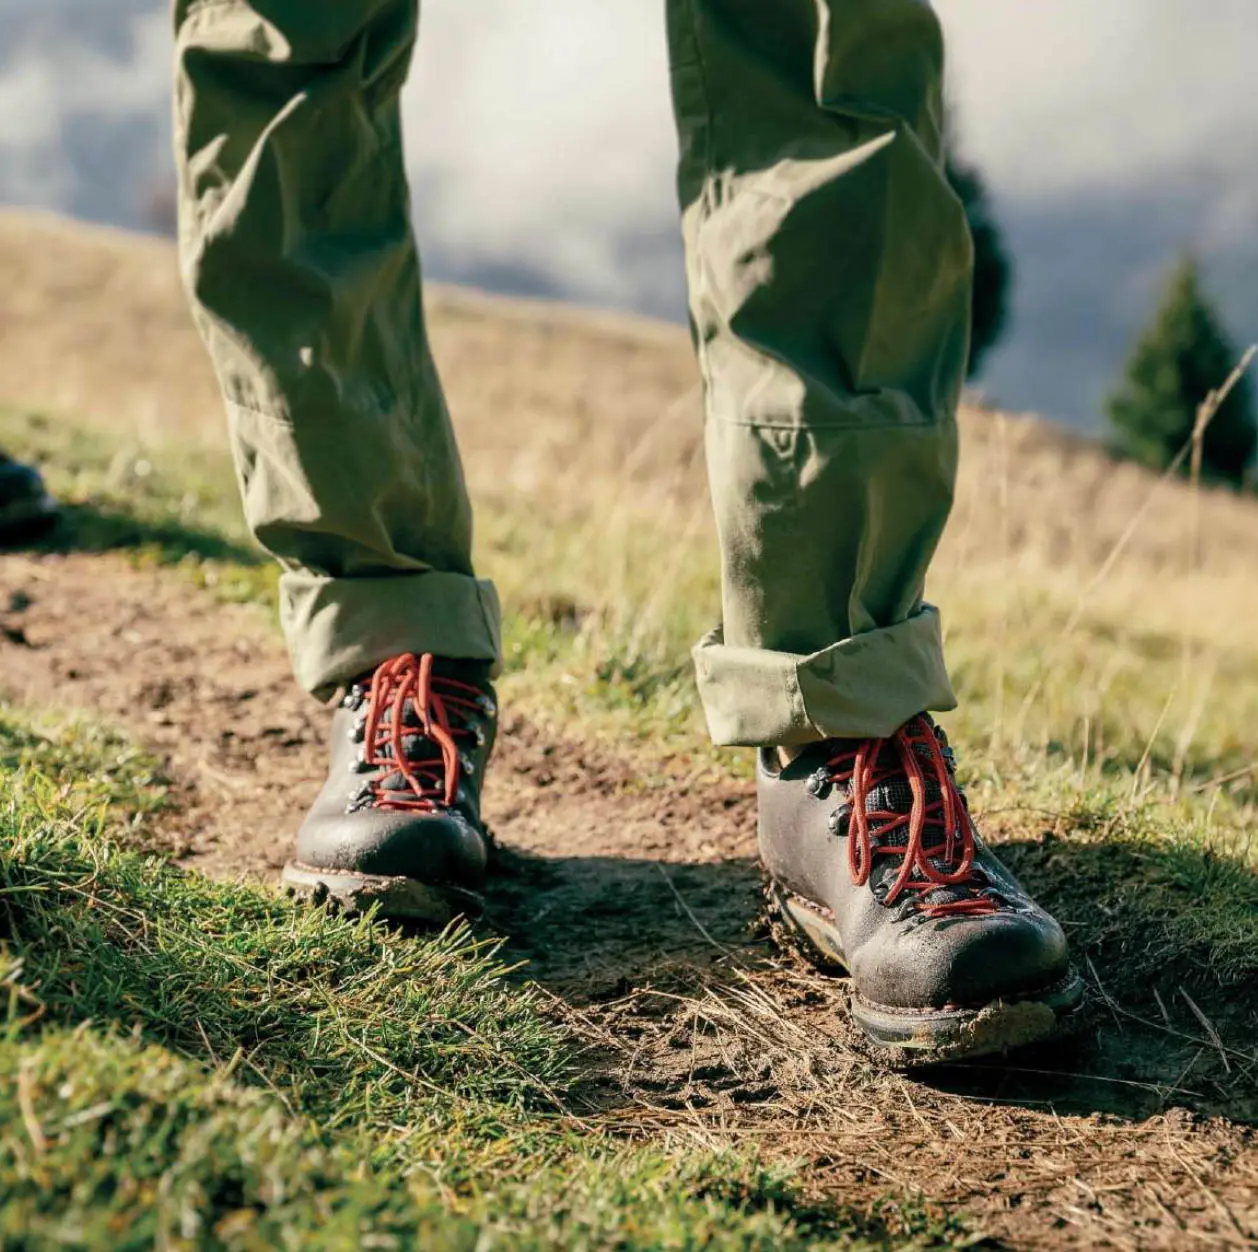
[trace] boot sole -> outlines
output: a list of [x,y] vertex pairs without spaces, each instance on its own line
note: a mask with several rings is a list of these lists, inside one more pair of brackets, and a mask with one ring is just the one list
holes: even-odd
[[[914,1010],[875,1004],[852,992],[851,1017],[885,1061],[902,1068],[916,1068],[960,1060],[991,1056],[1069,1036],[1081,1028],[1084,1018],[1085,985],[1073,967],[1061,980],[1047,987],[977,1007]],[[828,973],[847,972],[847,963],[837,929],[827,912],[773,882],[770,892],[771,902],[803,954]]]
[[283,870],[282,882],[290,894],[308,898],[317,903],[332,902],[347,914],[362,913],[375,906],[382,917],[423,922],[443,927],[459,917],[478,917],[483,911],[483,899],[475,893],[452,887],[436,887],[402,876],[380,876],[322,869],[290,861]]

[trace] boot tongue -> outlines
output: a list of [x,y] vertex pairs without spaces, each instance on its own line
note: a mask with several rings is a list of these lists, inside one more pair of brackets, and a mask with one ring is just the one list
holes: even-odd
[[[492,699],[492,689],[488,683],[492,665],[486,662],[434,658],[433,663],[433,695],[444,700],[449,731],[456,735],[467,730],[469,719],[468,702],[477,698]],[[408,694],[402,705],[400,721],[403,731],[401,749],[407,761],[431,763],[441,772],[442,752],[437,742],[423,730],[425,720],[413,694]],[[378,725],[382,730],[391,731],[395,720],[395,708],[391,698],[386,698],[380,712]],[[387,789],[406,790],[405,778],[397,775],[382,785]],[[378,749],[382,757],[391,761],[394,755],[392,744],[387,742]],[[443,678],[456,685],[452,690],[442,684]]]
[[[898,746],[894,741],[885,741],[877,762],[878,772],[888,771],[890,776],[868,791],[864,810],[870,815],[878,813],[912,814],[913,793],[902,763]],[[907,893],[928,906],[958,902],[972,896],[972,888],[964,884],[939,886],[928,892]],[[902,857],[879,855],[874,858],[870,881],[874,889],[889,888],[902,871]],[[942,789],[928,755],[916,748],[923,767],[926,807],[938,814],[942,812]],[[871,822],[871,838],[875,847],[906,848],[909,842],[908,824],[904,823],[882,836],[875,833],[880,822],[873,818]],[[945,837],[940,817],[928,818],[923,838],[926,847],[942,843]],[[941,873],[955,872],[958,864],[949,862],[942,856],[927,858],[932,868]]]
[[[411,699],[407,699],[402,712],[401,725],[408,732],[401,735],[401,749],[407,764],[424,763],[425,771],[440,775],[443,771],[443,761],[440,747],[432,739],[422,732],[422,720]],[[379,785],[386,790],[408,791],[410,787],[403,774],[393,770]],[[386,740],[378,748],[379,757],[386,761],[393,761],[395,753],[391,741]],[[382,729],[391,729],[393,725],[393,708],[388,708],[383,712],[379,723]]]

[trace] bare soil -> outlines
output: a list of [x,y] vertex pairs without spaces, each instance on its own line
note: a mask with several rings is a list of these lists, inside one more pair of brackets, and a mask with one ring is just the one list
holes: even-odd
[[[876,1067],[845,1023],[845,983],[820,976],[777,945],[763,917],[751,789],[681,761],[662,767],[607,743],[580,743],[508,711],[486,803],[503,851],[483,932],[497,937],[589,1044],[574,1100],[580,1112],[637,1135],[666,1130],[712,1144],[754,1141],[770,1156],[804,1160],[809,1185],[860,1203],[902,1188],[970,1216],[998,1247],[1253,1247],[1258,1240],[1258,1157],[1252,1023],[1220,988],[1200,987],[1196,1001],[1221,1032],[1218,1044],[1180,1022],[1139,1024],[1143,1000],[1102,946],[1091,952],[1101,993],[1094,1031],[1075,1048],[909,1078]],[[276,632],[257,609],[222,605],[175,573],[136,569],[120,557],[45,554],[0,557],[0,692],[36,707],[75,711],[126,727],[163,760],[173,799],[142,837],[189,865],[219,876],[276,877],[297,820],[320,783],[325,712],[295,689]],[[1008,830],[1007,856],[1077,933],[1087,936],[1089,874],[1130,870],[1120,863],[1072,864],[1060,842],[1033,828]]]

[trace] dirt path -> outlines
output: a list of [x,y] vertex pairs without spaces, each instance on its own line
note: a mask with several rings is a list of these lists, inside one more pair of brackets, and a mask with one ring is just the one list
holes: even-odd
[[[970,1215],[1009,1247],[1254,1247],[1258,1241],[1258,1153],[1251,1130],[1216,1115],[1254,1117],[1253,1075],[1191,1043],[1102,1014],[1098,1041],[1066,1056],[1020,1058],[1014,1067],[956,1067],[923,1083],[874,1069],[842,1022],[845,989],[775,950],[760,921],[760,885],[754,862],[754,803],[749,787],[661,774],[605,747],[558,740],[508,710],[486,805],[505,854],[486,923],[592,1043],[581,1099],[630,1131],[683,1130],[715,1143],[750,1138],[771,1153],[809,1159],[813,1184],[859,1200],[901,1186]],[[273,876],[286,857],[291,830],[320,782],[324,714],[293,687],[278,638],[258,611],[216,603],[175,574],[135,570],[119,559],[75,556],[0,557],[0,692],[38,708],[79,710],[125,726],[165,760],[176,804],[156,822],[159,845],[210,874]],[[1034,841],[1010,852],[1022,868],[1051,878],[1051,867]]]

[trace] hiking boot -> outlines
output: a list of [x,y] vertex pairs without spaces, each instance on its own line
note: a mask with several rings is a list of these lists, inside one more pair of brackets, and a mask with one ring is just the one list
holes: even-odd
[[479,913],[490,842],[480,818],[480,793],[495,735],[497,712],[488,664],[405,654],[381,664],[370,677],[354,684],[333,715],[330,776],[298,833],[296,855],[283,872],[284,883],[293,891],[335,901],[350,912],[379,903],[382,914],[443,925],[459,915]]
[[0,451],[0,544],[11,543],[36,533],[51,523],[56,517],[56,505],[46,490],[40,474],[32,467],[16,462]]
[[918,1065],[1001,1052],[1058,1036],[1078,1020],[1084,987],[1069,961],[1065,936],[1057,922],[1035,903],[976,833],[945,736],[927,715],[920,715],[886,740],[832,740],[811,746],[784,768],[773,751],[761,752],[758,774],[760,850],[771,880],[772,901],[792,932],[820,964],[843,968],[851,975],[853,1020],[893,1064]]

